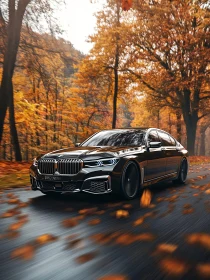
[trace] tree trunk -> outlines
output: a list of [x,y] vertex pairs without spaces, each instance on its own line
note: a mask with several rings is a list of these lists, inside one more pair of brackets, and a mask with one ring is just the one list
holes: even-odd
[[181,122],[181,115],[180,111],[177,110],[176,113],[176,117],[177,121],[176,126],[177,138],[178,142],[182,143],[181,142],[181,129],[182,131]]
[[14,150],[15,156],[15,160],[18,161],[22,161],[22,157],[21,153],[20,148],[17,131],[15,122],[15,118],[14,105],[13,90],[12,81],[10,81],[11,85],[10,86],[10,90],[11,90],[9,94],[9,116],[10,130],[12,143]]
[[206,131],[209,126],[208,124],[207,126],[201,127],[200,134],[200,150],[199,155],[204,156],[206,155],[206,147],[205,143],[206,137],[205,138],[206,134],[205,136]]
[[190,155],[194,155],[195,153],[195,144],[196,134],[198,119],[198,110],[199,104],[198,95],[193,99],[195,100],[191,101],[191,93],[189,89],[184,89],[183,94],[184,94],[182,104],[182,111],[186,127],[187,137],[187,148]]
[[186,123],[187,139],[187,148],[190,155],[194,155],[195,151],[195,143],[196,135],[197,125],[198,119],[194,117],[188,116],[188,120],[184,123]]
[[[114,69],[114,89],[113,104],[113,113],[112,124],[112,128],[116,128],[117,114],[117,103],[118,87],[118,70],[116,69]],[[117,61],[117,56],[116,59]],[[115,65],[117,64],[116,62]]]
[[17,1],[11,0],[8,1],[9,15],[9,20],[7,28],[7,38],[6,49],[4,55],[3,73],[2,76],[0,94],[0,142],[1,144],[3,134],[3,130],[4,122],[9,101],[9,95],[11,91],[11,86],[15,65],[19,44],[23,17],[27,6],[31,0],[19,1],[17,7],[15,6]]
[[157,115],[157,128],[161,127],[160,126],[160,112],[158,108]]
[[172,127],[171,119],[171,115],[169,112],[168,117],[168,131],[171,135],[171,125]]
[[[113,111],[112,124],[112,128],[116,128],[117,114],[117,105],[118,87],[118,75],[119,57],[119,45],[118,41],[119,39],[119,35],[117,32],[116,37],[116,50],[115,57],[114,74],[114,88],[113,105]],[[117,26],[121,25],[120,24],[119,17],[120,9],[118,1],[117,4]]]

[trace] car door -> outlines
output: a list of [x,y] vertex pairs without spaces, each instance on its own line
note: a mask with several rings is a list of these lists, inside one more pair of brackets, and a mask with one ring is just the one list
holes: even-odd
[[158,134],[161,139],[162,145],[162,149],[165,155],[166,161],[166,172],[167,176],[169,174],[176,173],[178,170],[180,155],[178,155],[178,152],[176,148],[176,143],[174,139],[167,133],[160,130],[157,130]]
[[[163,150],[162,152],[162,147],[154,148],[152,148],[148,147],[146,151],[145,150],[147,161],[147,163],[145,173],[145,181],[149,181],[160,177],[165,175],[166,163],[165,154]],[[156,129],[152,129],[154,130],[149,131],[148,135],[146,135],[146,143],[151,142],[160,142],[160,140]]]

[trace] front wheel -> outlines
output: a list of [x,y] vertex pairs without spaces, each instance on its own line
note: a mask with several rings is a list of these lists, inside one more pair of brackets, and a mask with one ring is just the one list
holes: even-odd
[[188,163],[185,157],[182,161],[180,166],[178,178],[175,180],[174,181],[174,182],[183,184],[184,183],[186,182],[188,171]]
[[121,186],[122,184],[122,195],[127,199],[132,199],[136,197],[138,193],[140,185],[140,181],[139,170],[136,164],[135,163],[130,161],[130,162],[127,163],[123,170],[122,177]]

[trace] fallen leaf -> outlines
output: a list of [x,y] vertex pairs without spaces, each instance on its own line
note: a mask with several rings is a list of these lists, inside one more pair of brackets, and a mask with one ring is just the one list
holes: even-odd
[[17,198],[12,198],[8,200],[7,203],[10,204],[19,204],[20,202],[21,201]]
[[16,223],[15,223],[9,226],[9,230],[15,231],[21,228],[21,227],[26,223],[21,221]]
[[25,202],[21,202],[19,203],[18,203],[17,207],[23,208],[28,206],[29,204]]
[[208,189],[204,192],[207,194],[210,194],[210,189]]
[[72,234],[66,237],[67,240],[78,239],[78,234],[74,233],[76,234]]
[[144,221],[144,217],[141,217],[137,219],[133,224],[135,226],[141,225]]
[[184,209],[182,212],[182,214],[190,214],[194,212],[194,209],[192,208],[187,208],[189,209]]
[[97,209],[95,206],[94,208],[90,208],[79,210],[79,214],[85,215],[92,214],[97,211]]
[[21,213],[21,211],[16,208],[12,208],[14,209],[10,209],[6,211],[6,212],[1,215],[1,218],[5,218],[12,217]]
[[28,219],[28,215],[26,214],[23,214],[16,216],[16,219],[19,220],[23,220]]
[[11,253],[11,257],[14,258],[19,258],[25,260],[29,260],[33,258],[35,253],[35,249],[34,246],[30,245],[26,245],[24,246],[16,249]]
[[194,234],[189,234],[186,239],[189,244],[197,244],[202,246],[208,249],[210,249],[210,234],[204,233],[192,233]]
[[81,264],[85,263],[93,259],[97,256],[97,253],[95,252],[89,252],[91,253],[87,253],[80,256],[76,258],[76,261]]
[[200,193],[196,193],[192,195],[195,197],[200,195],[198,194]]
[[197,264],[196,269],[198,273],[201,277],[208,278],[210,278],[210,263],[199,263],[201,264]]
[[200,174],[199,176],[196,177],[201,180],[202,179],[206,177],[206,175],[201,176]]
[[123,234],[122,234],[115,239],[117,240],[115,240],[117,244],[125,245],[129,245],[134,242],[136,241],[135,235],[129,234],[130,233],[125,233]]
[[178,246],[173,244],[165,243],[161,243],[163,244],[159,244],[157,247],[157,251],[167,253],[172,253],[176,250]]
[[117,210],[116,213],[116,218],[125,218],[129,217],[129,212],[125,210]]
[[101,215],[105,213],[105,210],[98,210],[100,211],[96,211],[95,214],[97,215]]
[[6,233],[4,237],[6,238],[13,239],[18,238],[20,235],[21,234],[17,231],[10,231]]
[[150,233],[143,233],[136,235],[136,240],[139,241],[153,241],[156,237],[156,236]]
[[180,276],[184,274],[189,270],[189,266],[182,261],[177,259],[171,258],[167,258],[160,261],[160,266],[163,270],[165,273],[170,274],[174,276]]
[[187,203],[186,205],[185,203],[183,207],[187,209],[192,208],[192,204]]
[[41,245],[51,242],[53,242],[59,238],[55,236],[50,234],[44,234],[40,236],[35,239],[36,243],[40,244]]
[[96,225],[100,223],[102,221],[99,219],[95,219],[91,220],[87,223],[90,225]]
[[122,205],[122,202],[117,202],[119,203],[111,203],[107,204],[107,208],[118,207]]
[[72,217],[74,218],[64,219],[66,220],[62,221],[62,225],[66,227],[73,227],[78,225],[79,221],[81,218],[77,217]]
[[164,201],[165,199],[166,198],[159,197],[155,200],[158,202]]
[[130,204],[125,204],[124,203],[123,208],[127,209],[131,209],[133,206]]
[[151,209],[156,207],[156,205],[155,204],[151,204],[147,207],[150,208],[151,208]]
[[110,242],[115,238],[118,236],[119,236],[120,233],[116,232],[112,233],[102,233],[94,234],[92,237],[91,235],[91,239],[98,243],[102,244],[102,245]]
[[150,191],[151,190],[146,189],[148,190],[144,190],[142,195],[140,199],[140,206],[143,207],[148,207],[150,205],[152,197],[152,195]]
[[178,196],[179,195],[174,195],[170,197],[165,199],[166,200],[170,202],[175,202],[177,200]]
[[14,194],[10,193],[8,193],[7,196],[7,198],[13,198],[14,196]]
[[75,248],[80,249],[84,247],[84,241],[81,239],[77,239],[69,241],[67,245],[67,249],[71,248]]

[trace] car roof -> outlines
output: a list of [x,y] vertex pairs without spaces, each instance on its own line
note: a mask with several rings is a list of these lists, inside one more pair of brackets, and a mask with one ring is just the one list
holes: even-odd
[[149,127],[129,127],[127,128],[121,128],[107,129],[102,130],[104,131],[119,130],[145,130],[145,131],[151,128]]

